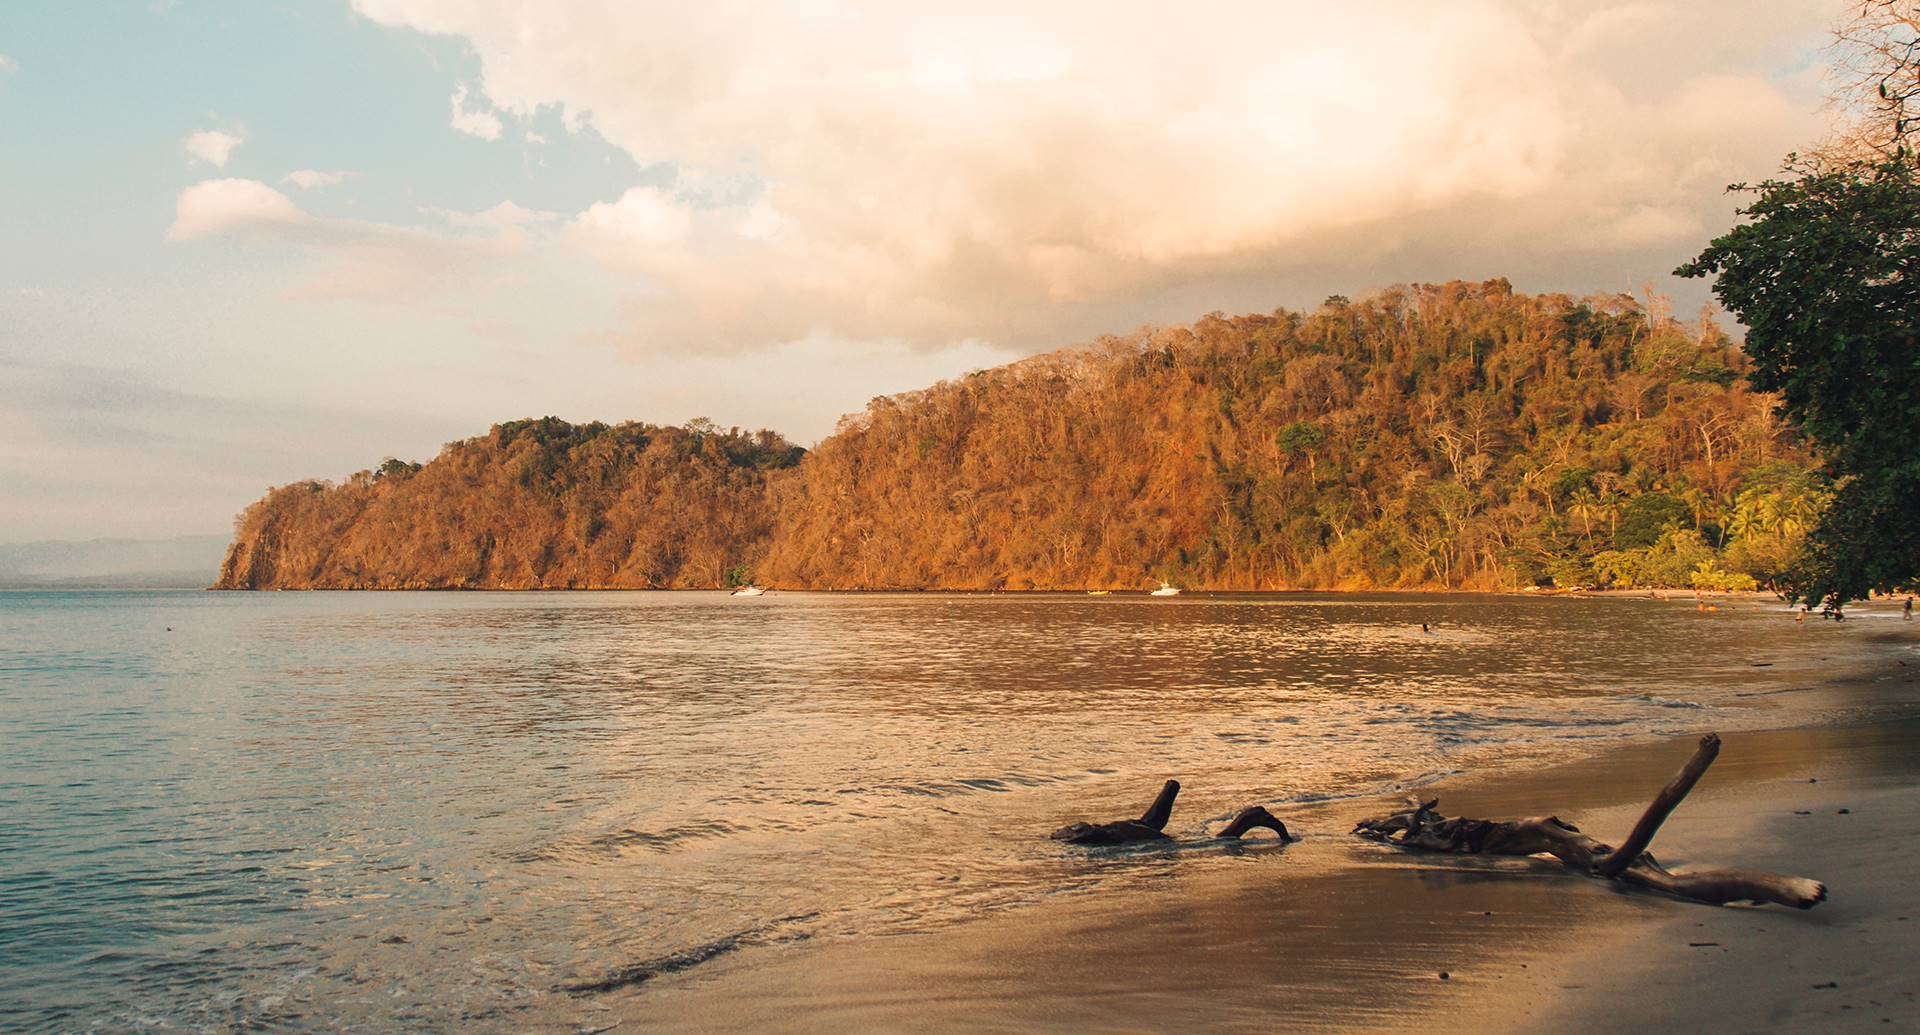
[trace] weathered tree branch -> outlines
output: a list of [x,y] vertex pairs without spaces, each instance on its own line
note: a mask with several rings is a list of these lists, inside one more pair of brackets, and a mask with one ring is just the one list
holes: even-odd
[[1694,754],[1677,775],[1663,788],[1641,816],[1620,848],[1595,866],[1595,875],[1607,878],[1617,877],[1636,861],[1647,849],[1661,825],[1692,789],[1717,756],[1722,742],[1716,733],[1709,733],[1702,737]]
[[1826,899],[1827,891],[1823,883],[1811,879],[1734,870],[1709,870],[1675,874],[1666,870],[1649,854],[1643,854],[1638,861],[1621,874],[1621,880],[1663,891],[1682,898],[1718,905],[1739,901],[1770,902],[1805,910]]
[[1571,868],[1588,875],[1652,888],[1686,899],[1719,905],[1737,901],[1769,902],[1804,909],[1826,900],[1825,885],[1807,878],[1729,870],[1671,873],[1645,850],[1661,826],[1716,758],[1721,742],[1715,733],[1703,737],[1692,758],[1647,808],[1620,849],[1599,842],[1554,816],[1502,821],[1444,816],[1437,812],[1437,799],[1385,817],[1362,821],[1353,832],[1363,837],[1409,849],[1452,853],[1521,856],[1550,854]]

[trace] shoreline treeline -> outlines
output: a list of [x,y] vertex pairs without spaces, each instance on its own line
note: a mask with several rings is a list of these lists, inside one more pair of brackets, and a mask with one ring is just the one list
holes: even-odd
[[742,583],[817,589],[1073,589],[1142,587],[1158,580],[1211,589],[1509,588],[1535,584],[1751,588],[1779,578],[1828,499],[1809,455],[1774,417],[1775,398],[1750,390],[1738,346],[1709,318],[1687,326],[1629,297],[1524,296],[1501,281],[1396,287],[1364,301],[1331,298],[1315,312],[1205,318],[1192,326],[1106,339],[873,402],[808,454],[771,432],[723,431],[701,420],[682,428],[518,420],[449,447],[425,466],[393,461],[336,485],[308,481],[276,489],[242,514],[219,588],[700,588]]

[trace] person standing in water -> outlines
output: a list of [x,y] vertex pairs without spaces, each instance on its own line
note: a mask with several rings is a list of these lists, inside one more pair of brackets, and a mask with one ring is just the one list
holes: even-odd
[[1914,597],[1910,594],[1904,602],[1903,611],[1903,620],[1912,621],[1914,606]]

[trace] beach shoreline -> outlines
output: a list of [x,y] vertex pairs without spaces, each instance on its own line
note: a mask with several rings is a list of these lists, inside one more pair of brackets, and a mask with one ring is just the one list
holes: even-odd
[[[579,1002],[584,1027],[619,1022],[622,1030],[1160,1031],[1165,1030],[1642,1030],[1695,1025],[1710,1030],[1761,1030],[1778,1025],[1868,1028],[1920,1024],[1915,982],[1901,962],[1920,952],[1920,930],[1898,875],[1920,837],[1900,821],[1920,807],[1920,719],[1909,669],[1887,664],[1824,685],[1844,722],[1733,733],[1708,777],[1662,830],[1654,849],[1670,868],[1749,868],[1824,879],[1833,899],[1811,910],[1697,905],[1569,873],[1552,861],[1425,856],[1364,842],[1348,833],[1355,819],[1392,810],[1395,798],[1347,799],[1288,809],[1282,816],[1304,839],[1293,846],[1222,846],[1236,864],[1186,873],[1177,865],[1147,889],[1074,894],[924,933],[746,946],[692,968]],[[1420,790],[1451,815],[1498,817],[1554,814],[1616,844],[1647,802],[1692,751],[1692,737],[1617,741],[1583,757],[1533,768],[1499,767],[1445,778]]]

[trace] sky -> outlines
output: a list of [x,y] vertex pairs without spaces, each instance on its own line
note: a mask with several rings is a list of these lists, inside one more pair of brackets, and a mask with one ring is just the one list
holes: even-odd
[[1266,312],[1405,283],[1507,276],[1520,291],[1619,292],[1650,282],[1688,316],[1707,292],[1668,273],[1736,219],[1726,184],[1763,178],[1822,133],[1826,37],[1838,0],[1216,2],[1185,10],[1128,0],[975,3],[574,0],[15,0],[0,6],[0,541],[218,533],[268,487],[310,477],[337,479],[393,456],[420,461],[496,422],[530,416],[771,427],[810,445],[872,398],[1147,324],[1185,324],[1209,312]]

